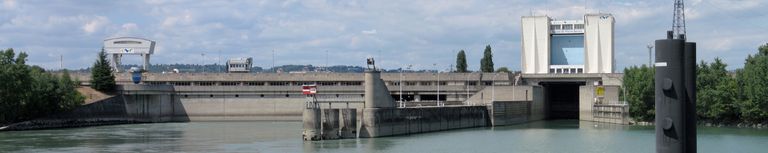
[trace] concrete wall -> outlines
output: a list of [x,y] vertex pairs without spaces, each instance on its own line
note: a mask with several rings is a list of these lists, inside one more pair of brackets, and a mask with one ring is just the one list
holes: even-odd
[[595,86],[594,86],[588,85],[590,86],[580,86],[579,89],[579,120],[592,121],[594,120],[592,112],[594,102],[595,92]]
[[[623,104],[619,99],[619,95],[622,89],[618,86],[604,86],[605,90],[605,93],[602,104],[596,104],[595,101],[596,96],[595,92],[596,86],[589,85],[585,86],[580,86],[579,90],[580,94],[579,99],[579,120],[614,123],[623,124],[627,124],[628,116],[624,116],[621,118],[612,118],[596,117],[595,113],[601,113],[593,109],[597,108],[600,110],[604,110],[609,112],[614,113],[623,109],[618,105]],[[626,111],[624,115],[628,115],[628,108],[622,108]],[[617,116],[622,116],[621,114],[614,114]]]
[[141,122],[168,122],[173,120],[172,118],[178,108],[174,106],[174,99],[172,94],[168,93],[169,94],[145,95],[123,95],[123,100],[125,103],[125,110],[127,115],[132,117]]
[[481,90],[468,99],[465,103],[472,105],[481,105],[486,106],[491,104],[492,99],[495,99],[495,101],[531,101],[531,108],[530,112],[531,116],[528,118],[532,121],[537,120],[541,120],[545,119],[546,115],[545,107],[544,94],[543,88],[540,86],[488,86],[482,90]]
[[223,97],[218,98],[216,96],[209,98],[188,98],[180,97],[173,103],[182,110],[173,115],[177,116],[186,117],[191,121],[210,121],[233,120],[301,120],[302,109],[306,100],[303,98],[245,98]]
[[412,134],[426,132],[438,131],[463,128],[490,126],[489,118],[487,115],[487,108],[483,106],[453,106],[449,107],[432,107],[410,108],[366,108],[363,112],[362,124],[360,128],[360,138],[367,138],[400,135]]
[[515,124],[522,123],[530,121],[531,113],[531,101],[495,101],[489,108],[492,126],[499,126]]

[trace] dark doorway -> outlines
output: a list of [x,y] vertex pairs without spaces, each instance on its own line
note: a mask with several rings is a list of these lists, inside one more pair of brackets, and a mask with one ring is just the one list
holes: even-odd
[[544,86],[545,94],[545,100],[547,119],[579,119],[579,87],[585,85],[585,82],[541,82],[540,85]]

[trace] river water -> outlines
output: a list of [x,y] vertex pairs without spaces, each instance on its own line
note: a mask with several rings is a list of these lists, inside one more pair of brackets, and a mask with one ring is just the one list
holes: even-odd
[[[49,130],[0,132],[0,152],[273,152],[280,153],[303,152],[366,152],[377,153],[381,152],[404,153],[411,152],[415,153],[448,152],[464,153],[469,152],[655,152],[653,126],[628,126],[569,120],[543,121],[501,127],[476,128],[371,139],[352,139],[305,142],[301,140],[301,122],[200,122],[178,123],[136,124]],[[768,129],[751,129],[698,127],[698,152],[768,152]]]

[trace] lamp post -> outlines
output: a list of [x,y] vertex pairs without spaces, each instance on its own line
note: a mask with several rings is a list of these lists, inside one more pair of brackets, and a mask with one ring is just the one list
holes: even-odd
[[[471,74],[471,73],[466,72],[465,74],[466,76],[465,86],[466,90],[466,95],[465,95],[466,97],[464,101],[467,102],[468,101],[470,97],[469,92],[469,78]],[[473,102],[472,105],[474,105]],[[467,105],[466,103],[464,104]]]
[[401,105],[401,107],[405,107],[403,100],[403,81],[402,83],[403,77],[403,70],[401,65],[400,70],[400,81],[398,82],[399,90],[399,102]]
[[491,102],[495,101],[495,79],[498,74],[499,73],[495,73],[493,78],[492,79],[492,100]]
[[205,64],[204,66],[205,60],[205,53],[201,53],[201,59],[202,71],[205,72]]
[[438,68],[436,63],[433,63],[433,65],[435,68],[437,75],[437,96],[436,94],[437,98],[437,106],[442,106],[441,102],[440,101],[440,75],[439,68]]

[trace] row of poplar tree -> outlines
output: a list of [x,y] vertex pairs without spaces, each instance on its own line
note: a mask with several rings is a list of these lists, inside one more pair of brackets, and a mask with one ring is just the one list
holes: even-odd
[[[53,74],[38,66],[31,66],[26,64],[28,54],[21,52],[17,55],[13,49],[0,50],[0,126],[50,115],[71,110],[83,104],[85,97],[76,90],[80,82],[71,78],[68,71],[64,70],[58,74]],[[106,55],[103,51],[99,53],[99,58],[94,65],[92,76],[92,84],[93,88],[102,91],[109,91],[113,90],[115,86],[114,77],[106,59]]]
[[[726,70],[727,64],[723,63],[721,59],[717,58],[711,63],[703,61],[697,64],[697,100],[696,109],[699,120],[717,123],[734,123],[738,122],[753,123],[763,123],[768,121],[768,44],[759,46],[757,54],[750,55],[746,58],[744,67],[731,72]],[[630,105],[630,115],[635,119],[641,121],[653,121],[655,116],[654,81],[654,69],[645,65],[629,67],[624,70],[624,87],[626,91],[626,99]]]
[[[492,50],[490,45],[487,45],[483,53],[483,57],[481,58],[480,65],[480,72],[494,72],[494,66],[493,59]],[[456,71],[454,72],[466,73],[464,72],[469,72],[466,58],[466,54],[464,50],[460,50],[457,54],[456,63]],[[500,67],[500,68],[495,71],[497,72],[510,72],[510,70],[506,67]]]

